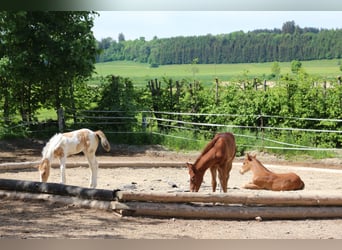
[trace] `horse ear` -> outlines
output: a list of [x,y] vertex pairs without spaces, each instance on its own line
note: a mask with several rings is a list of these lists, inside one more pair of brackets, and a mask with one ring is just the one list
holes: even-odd
[[195,169],[193,165],[194,164],[192,164],[188,162],[186,164],[189,171],[190,176],[191,174],[194,175],[195,173]]
[[246,155],[246,159],[250,161],[252,160],[252,156],[248,153]]

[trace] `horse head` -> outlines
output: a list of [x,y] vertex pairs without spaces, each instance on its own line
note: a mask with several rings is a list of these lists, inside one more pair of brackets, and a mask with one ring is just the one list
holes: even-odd
[[239,174],[243,174],[247,172],[251,169],[253,159],[257,158],[256,157],[256,155],[253,156],[247,153],[245,158],[243,162],[243,164],[239,172],[241,173]]
[[192,164],[188,162],[186,164],[188,168],[190,177],[190,191],[193,192],[198,192],[199,189],[202,183],[203,179],[203,175],[199,173],[193,164]]
[[39,165],[37,167],[39,171],[40,175],[40,181],[42,182],[46,182],[48,179],[50,172],[50,161],[47,159],[43,159]]

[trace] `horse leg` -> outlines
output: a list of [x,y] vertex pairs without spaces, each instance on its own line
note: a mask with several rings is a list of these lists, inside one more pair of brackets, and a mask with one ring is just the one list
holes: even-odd
[[232,161],[230,161],[226,163],[225,169],[225,173],[223,181],[224,181],[225,185],[225,189],[226,191],[224,192],[227,192],[228,186],[228,181],[230,176],[230,172],[232,168]]
[[66,164],[66,157],[61,157],[60,160],[60,175],[61,173],[60,179],[60,183],[65,184],[66,182],[66,176],[65,172]]
[[218,173],[221,187],[222,187],[223,192],[227,193],[227,173],[225,165],[223,168],[219,167],[218,169]]
[[217,165],[213,166],[210,168],[212,179],[212,191],[215,192],[216,190],[217,183],[216,179],[217,173],[217,166],[215,166]]
[[243,188],[248,189],[256,189],[254,190],[264,189],[262,188],[261,187],[256,185],[257,184],[252,183],[248,183],[244,185]]
[[96,159],[95,154],[86,154],[85,152],[86,157],[88,161],[89,166],[91,174],[90,179],[90,185],[89,183],[90,188],[96,188],[97,184],[97,177],[98,167],[98,163]]

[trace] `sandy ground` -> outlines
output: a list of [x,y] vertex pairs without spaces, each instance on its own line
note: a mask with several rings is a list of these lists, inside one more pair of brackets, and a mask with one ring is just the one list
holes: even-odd
[[[70,205],[60,204],[53,204],[45,201],[18,200],[4,198],[0,199],[0,238],[100,238],[123,239],[178,239],[182,238],[201,239],[331,239],[335,238],[342,239],[342,219],[330,219],[314,220],[310,219],[296,220],[210,220],[167,218],[121,217],[112,212],[102,210],[81,208]],[[113,162],[126,164],[130,163],[131,167],[100,168],[98,175],[98,188],[143,191],[183,192],[189,190],[188,172],[186,168],[178,166],[187,161],[194,161],[200,152],[180,153],[167,151],[159,147],[148,147],[114,146],[110,153],[98,152],[98,160],[101,166]],[[321,161],[299,162],[289,162],[274,156],[260,154],[260,158],[268,168],[277,172],[285,172],[292,171],[300,175],[306,185],[305,190],[295,191],[300,193],[311,192],[342,193],[342,164],[341,159],[329,159]],[[26,142],[17,141],[13,142],[0,142],[0,163],[9,162],[35,161],[40,159],[40,154],[43,144],[36,141]],[[251,172],[241,176],[238,172],[242,158],[235,158],[228,185],[230,193],[236,190],[248,193],[255,192],[271,192],[269,191],[254,191],[242,189],[241,186],[252,178]],[[66,170],[67,184],[87,187],[89,182],[89,168],[80,165]],[[36,169],[0,170],[0,178],[38,181],[39,177]],[[206,193],[211,193],[210,175],[208,170],[199,192]],[[142,162],[175,163],[175,167],[141,167]],[[59,182],[60,175],[58,168],[53,168],[48,182]],[[79,155],[68,158],[68,162],[85,163],[84,157]]]

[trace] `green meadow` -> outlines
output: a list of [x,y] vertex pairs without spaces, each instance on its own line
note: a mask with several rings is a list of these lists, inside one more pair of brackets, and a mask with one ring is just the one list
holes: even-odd
[[[228,81],[246,79],[251,79],[255,77],[266,79],[272,73],[271,70],[273,62],[263,63],[220,64],[197,64],[193,65],[189,64],[183,65],[162,65],[156,68],[151,68],[149,64],[138,63],[130,61],[114,61],[116,62],[97,63],[95,66],[95,73],[91,82],[92,84],[96,84],[98,77],[110,75],[112,74],[130,78],[136,86],[145,86],[148,80],[154,79],[156,78],[161,80],[164,77],[176,80],[188,79],[186,80],[198,80],[205,84],[211,83],[217,78],[221,81]],[[332,60],[324,60],[302,61],[302,68],[309,74],[316,77],[324,79],[336,79],[336,76],[341,75],[340,67],[341,63],[341,59],[334,59]],[[291,62],[280,62],[281,75],[291,74]]]
[[[243,79],[251,79],[255,77],[266,78],[271,74],[271,69],[273,62],[265,63],[252,63],[230,64],[223,64],[169,65],[162,65],[157,68],[151,68],[149,64],[138,63],[130,61],[117,61],[113,62],[99,63],[95,64],[95,72],[88,84],[100,84],[99,77],[104,77],[108,75],[117,75],[130,78],[137,87],[145,87],[148,81],[156,78],[160,80],[164,77],[171,78],[175,80],[180,80],[184,79],[191,80],[195,79],[200,81],[205,85],[209,85],[213,83],[217,77],[220,81],[229,81]],[[340,67],[342,59],[334,59],[332,60],[324,60],[302,61],[302,66],[306,72],[321,79],[336,79],[336,76],[341,75]],[[280,62],[281,75],[291,74],[291,62]],[[56,114],[47,109],[41,109],[38,116],[45,119],[49,118],[56,119]]]

